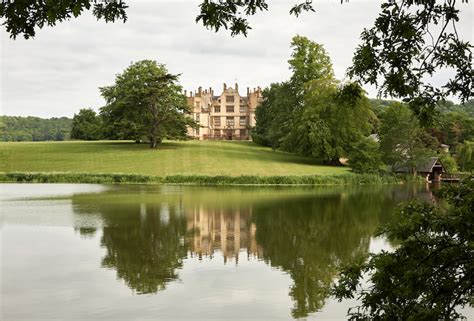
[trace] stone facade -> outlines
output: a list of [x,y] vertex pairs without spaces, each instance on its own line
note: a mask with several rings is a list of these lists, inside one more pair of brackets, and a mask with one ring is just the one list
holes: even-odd
[[260,86],[251,90],[247,87],[247,96],[240,96],[237,83],[233,89],[224,84],[222,93],[218,96],[214,95],[214,90],[211,88],[204,90],[200,86],[196,92],[185,93],[188,105],[191,107],[191,116],[202,126],[198,129],[188,128],[188,135],[194,139],[205,140],[251,140],[250,130],[255,126],[255,111],[262,100],[262,92]]

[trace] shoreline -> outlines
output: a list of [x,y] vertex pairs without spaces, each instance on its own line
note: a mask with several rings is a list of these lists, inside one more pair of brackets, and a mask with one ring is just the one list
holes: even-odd
[[68,183],[91,184],[163,184],[186,185],[239,185],[243,186],[247,185],[256,186],[305,186],[328,185],[370,185],[393,184],[401,184],[407,182],[421,182],[415,177],[407,177],[386,175],[368,174],[360,174],[352,173],[333,175],[312,175],[262,176],[248,175],[234,176],[218,175],[214,176],[206,175],[178,175],[156,176],[139,174],[113,173],[89,173],[67,172],[0,172],[0,183]]

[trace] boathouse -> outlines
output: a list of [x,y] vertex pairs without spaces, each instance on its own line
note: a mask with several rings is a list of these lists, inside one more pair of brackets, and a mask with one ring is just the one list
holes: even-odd
[[446,171],[444,166],[441,162],[438,157],[429,157],[424,161],[419,164],[416,168],[416,172],[414,169],[406,167],[400,167],[395,170],[396,173],[411,174],[416,174],[425,178],[427,182],[440,182],[442,179],[442,174],[447,172]]

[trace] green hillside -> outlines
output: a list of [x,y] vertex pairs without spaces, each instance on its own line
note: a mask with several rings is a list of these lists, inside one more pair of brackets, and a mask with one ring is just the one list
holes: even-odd
[[274,151],[269,148],[259,146],[251,142],[195,141],[167,141],[156,149],[151,149],[145,144],[136,144],[132,142],[114,141],[86,142],[10,142],[0,143],[0,172],[71,172],[94,173],[133,173],[160,176],[181,174],[220,175],[238,176],[243,175],[334,175],[346,173],[350,169],[343,167],[325,166],[315,159]]

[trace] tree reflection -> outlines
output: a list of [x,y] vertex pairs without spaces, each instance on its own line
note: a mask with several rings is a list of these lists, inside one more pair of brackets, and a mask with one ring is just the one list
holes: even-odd
[[369,248],[370,239],[379,223],[387,217],[393,204],[384,194],[380,193],[357,193],[349,194],[341,193],[317,197],[309,197],[296,200],[283,200],[258,208],[254,209],[253,219],[256,224],[256,240],[263,250],[263,257],[266,262],[287,272],[295,282],[289,293],[295,303],[292,312],[293,317],[303,317],[322,308],[329,293],[329,288],[338,266],[351,262],[356,258],[367,255]]
[[[186,257],[187,249],[184,241],[186,232],[186,218],[180,214],[179,205],[169,206],[165,204],[148,204],[129,202],[123,203],[101,202],[99,198],[94,202],[88,201],[85,207],[91,212],[98,212],[102,215],[103,223],[101,245],[107,250],[102,262],[102,266],[116,270],[117,277],[123,280],[132,289],[140,294],[155,293],[166,288],[166,284],[178,278],[176,270],[182,267],[182,260]],[[81,212],[80,203],[75,203],[76,212]]]
[[[103,267],[115,270],[118,278],[123,280],[130,288],[140,294],[154,293],[164,289],[169,282],[176,280],[184,259],[190,256],[213,258],[215,252],[221,253],[224,260],[233,259],[238,263],[240,250],[246,250],[248,255],[261,258],[268,264],[286,272],[294,280],[289,292],[294,304],[292,311],[293,317],[303,317],[322,308],[328,295],[329,287],[338,267],[368,254],[370,239],[376,228],[387,220],[395,204],[404,196],[390,188],[373,187],[337,189],[247,189],[245,193],[240,190],[224,192],[220,189],[185,190],[177,193],[145,192],[138,190],[114,190],[97,194],[73,196],[73,203],[76,214],[82,217],[77,222],[99,221],[102,229],[101,244],[107,251],[101,262]],[[82,236],[94,233],[94,229],[77,227]]]

